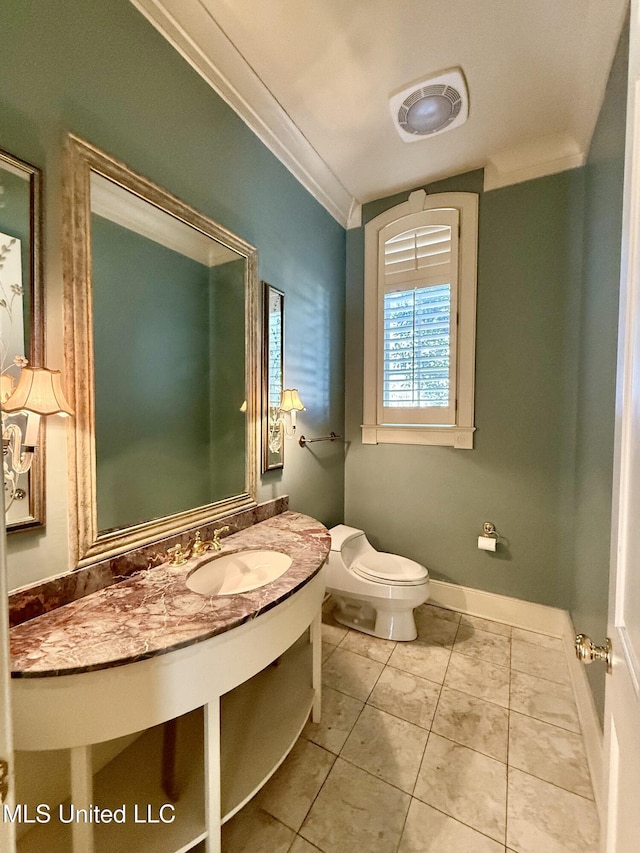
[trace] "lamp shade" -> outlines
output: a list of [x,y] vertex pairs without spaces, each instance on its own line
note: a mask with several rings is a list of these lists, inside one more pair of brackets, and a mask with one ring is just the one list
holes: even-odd
[[11,375],[7,374],[0,374],[0,403],[4,404],[4,403],[12,394],[14,387],[14,381]]
[[287,412],[296,411],[303,411],[305,408],[301,400],[297,389],[284,389],[281,394],[280,405],[279,407],[281,411]]
[[64,395],[61,384],[61,372],[57,370],[50,370],[46,368],[38,368],[24,367],[14,392],[2,406],[4,412],[11,413],[22,411],[33,412],[39,415],[50,415],[59,414],[74,415],[73,410]]

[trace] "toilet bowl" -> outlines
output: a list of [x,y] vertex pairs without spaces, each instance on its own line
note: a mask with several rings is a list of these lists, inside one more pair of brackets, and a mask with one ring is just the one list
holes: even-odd
[[409,559],[396,555],[376,551],[361,530],[344,525],[338,525],[331,529],[331,547],[326,570],[326,586],[336,603],[334,618],[341,624],[381,638],[408,642],[418,637],[413,610],[429,598],[429,575],[425,567]]

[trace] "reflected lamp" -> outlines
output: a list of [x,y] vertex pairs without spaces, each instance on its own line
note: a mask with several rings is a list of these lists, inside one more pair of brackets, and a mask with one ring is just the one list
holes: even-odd
[[[24,496],[18,486],[18,477],[30,470],[38,443],[40,418],[53,415],[70,416],[74,413],[63,392],[60,371],[46,368],[35,368],[23,366],[16,386],[10,374],[0,375],[0,401],[2,408],[2,427],[3,465],[5,496],[5,513],[14,501]],[[12,415],[25,415],[24,419],[9,420]]]

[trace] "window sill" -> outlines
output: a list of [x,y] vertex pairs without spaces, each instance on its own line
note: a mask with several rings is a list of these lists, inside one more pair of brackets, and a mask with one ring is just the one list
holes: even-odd
[[473,434],[476,427],[448,426],[393,426],[373,425],[362,425],[362,444],[378,444],[382,443],[416,445],[447,446],[462,449],[473,449]]

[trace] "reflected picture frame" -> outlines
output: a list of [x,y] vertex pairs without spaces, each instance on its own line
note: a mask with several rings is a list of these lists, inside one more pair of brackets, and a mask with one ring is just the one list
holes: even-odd
[[279,406],[284,383],[284,293],[263,280],[262,285],[263,292],[262,361],[262,469],[262,473],[284,468],[284,424]]
[[[45,346],[44,323],[44,289],[42,271],[43,190],[43,174],[41,169],[4,150],[0,150],[0,186],[3,173],[19,177],[24,183],[24,197],[28,210],[27,232],[22,242],[21,283],[23,304],[20,314],[22,326],[19,335],[24,337],[24,353],[10,352],[5,353],[7,362],[1,369],[13,375],[14,381],[18,379],[19,369],[11,367],[10,362],[14,355],[25,355],[31,366],[41,366]],[[38,449],[28,472],[22,476],[18,484],[19,499],[14,501],[5,518],[7,533],[11,533],[45,526],[45,427],[42,421],[39,428]],[[5,216],[0,218],[0,231],[5,236],[16,236],[7,225]],[[11,197],[2,192],[1,197],[5,215],[9,213]],[[8,301],[11,297],[3,292],[2,301]],[[18,415],[7,419],[19,421],[22,416]]]

